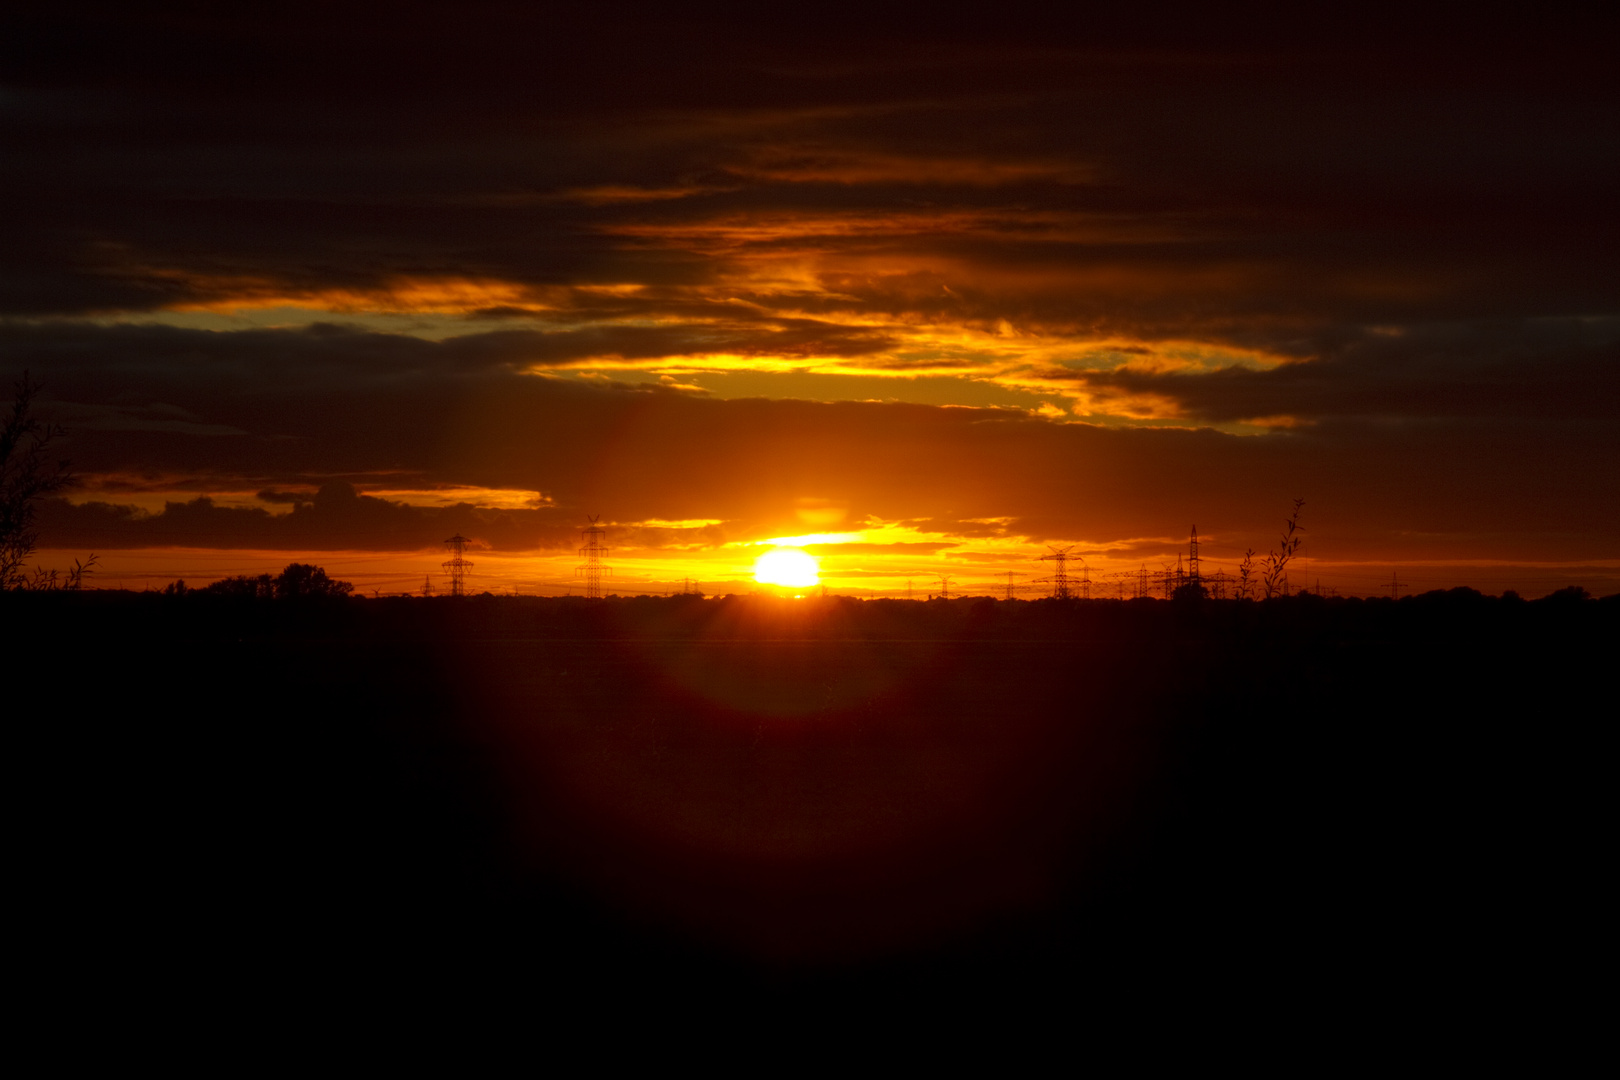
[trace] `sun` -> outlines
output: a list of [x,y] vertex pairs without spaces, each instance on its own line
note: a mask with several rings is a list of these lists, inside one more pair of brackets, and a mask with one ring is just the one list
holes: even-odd
[[754,575],[756,582],[794,588],[810,587],[819,583],[819,569],[817,560],[798,548],[777,548],[760,555],[754,565]]

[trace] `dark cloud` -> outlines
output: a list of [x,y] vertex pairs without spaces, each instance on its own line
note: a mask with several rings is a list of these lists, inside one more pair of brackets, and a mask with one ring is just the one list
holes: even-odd
[[314,492],[298,492],[280,491],[272,489],[264,489],[256,493],[256,497],[259,501],[271,504],[282,504],[295,505],[313,501]]
[[13,313],[138,309],[258,293],[380,289],[401,278],[488,277],[528,285],[733,286],[784,254],[811,256],[842,307],[887,313],[947,311],[945,293],[897,290],[892,276],[925,267],[957,292],[958,315],[1169,332],[1261,320],[1374,322],[1608,312],[1615,296],[1615,103],[1601,23],[1402,19],[1397,33],[1374,20],[1184,15],[1146,20],[1021,14],[971,20],[787,19],[735,12],[554,17],[496,4],[452,26],[440,12],[353,20],[325,8],[274,20],[107,13],[90,35],[81,21],[37,12],[7,38],[9,86],[0,115],[9,157],[1,182],[15,233],[0,250],[0,301]]
[[133,506],[94,502],[74,505],[58,498],[45,505],[40,518],[50,542],[76,548],[103,550],[165,546],[296,551],[329,550],[417,551],[441,549],[446,536],[464,534],[478,546],[501,550],[558,550],[571,548],[577,532],[553,514],[536,510],[495,510],[462,504],[445,507],[420,507],[358,494],[350,484],[328,484],[309,501],[293,502],[290,512],[274,514],[262,508],[218,505],[205,495],[186,502],[168,502],[160,513],[146,513]]
[[1074,377],[1093,389],[1161,395],[1176,401],[1190,417],[1206,422],[1271,417],[1292,417],[1315,421],[1327,417],[1402,419],[1446,417],[1620,420],[1620,323],[1605,320],[1429,326],[1396,333],[1372,333],[1335,345],[1321,357],[1268,370],[1232,367],[1206,373],[1153,373],[1128,370],[1078,373]]

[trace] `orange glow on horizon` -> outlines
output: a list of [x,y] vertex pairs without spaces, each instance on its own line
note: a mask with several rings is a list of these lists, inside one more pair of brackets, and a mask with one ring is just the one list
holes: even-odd
[[[815,566],[815,578],[773,584],[752,572],[760,559],[742,545],[699,551],[617,550],[609,560],[615,573],[608,592],[626,596],[669,594],[690,586],[710,596],[826,586],[832,594],[861,598],[925,597],[938,588],[938,574],[949,574],[951,595],[1005,597],[1010,570],[1018,599],[1032,600],[1050,594],[1050,564],[1036,561],[1047,546],[1012,537],[949,537],[937,544],[818,544],[816,552],[794,551]],[[277,573],[292,561],[320,565],[334,578],[352,582],[361,595],[421,594],[425,578],[436,593],[444,593],[443,552],[171,548],[103,549],[86,584],[91,589],[160,589],[180,578],[193,588],[236,574]],[[1620,560],[1425,559],[1347,555],[1336,558],[1298,558],[1290,574],[1294,588],[1322,586],[1347,595],[1386,596],[1392,567],[1398,567],[1403,589],[1447,588],[1465,581],[1489,593],[1511,588],[1533,598],[1570,584],[1583,584],[1601,596],[1620,587]],[[479,551],[468,585],[471,592],[527,596],[580,596],[575,553]],[[1130,554],[1092,546],[1085,556],[1094,598],[1130,598],[1143,569],[1153,578],[1173,567],[1185,541],[1167,537],[1135,540]],[[1235,573],[1239,556],[1210,544],[1204,556],[1204,576]],[[32,563],[61,570],[88,553],[78,550],[40,549]],[[1071,587],[1078,584],[1082,567],[1070,564]]]

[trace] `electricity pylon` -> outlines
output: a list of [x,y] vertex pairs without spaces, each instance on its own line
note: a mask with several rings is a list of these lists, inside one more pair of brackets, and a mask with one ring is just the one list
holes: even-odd
[[463,557],[465,548],[470,541],[458,533],[444,543],[451,552],[452,558],[441,564],[450,576],[451,597],[460,597],[465,595],[465,574],[474,564]]
[[584,545],[579,548],[579,554],[585,558],[585,563],[576,568],[576,575],[585,577],[585,596],[589,599],[601,599],[603,594],[601,581],[604,575],[611,576],[611,569],[605,566],[602,560],[603,555],[609,550],[602,542],[606,530],[598,525],[600,515],[593,515],[588,518],[590,524],[580,531]]

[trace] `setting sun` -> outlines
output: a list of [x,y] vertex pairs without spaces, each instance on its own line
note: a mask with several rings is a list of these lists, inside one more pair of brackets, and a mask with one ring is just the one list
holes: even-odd
[[761,555],[756,561],[754,567],[755,580],[761,583],[796,588],[813,586],[819,583],[819,569],[817,561],[802,550],[791,548],[778,548]]

